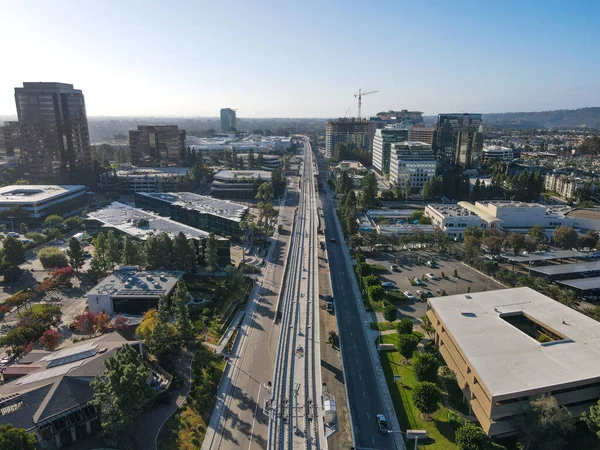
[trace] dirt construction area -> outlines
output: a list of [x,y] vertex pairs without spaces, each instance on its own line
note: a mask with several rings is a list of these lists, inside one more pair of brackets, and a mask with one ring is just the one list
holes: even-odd
[[[431,293],[432,297],[437,297],[444,293],[450,295],[480,292],[488,290],[505,289],[502,285],[462,263],[446,255],[426,250],[411,250],[394,254],[390,253],[371,254],[366,257],[366,262],[386,269],[376,271],[382,283],[387,282],[395,283],[391,290],[398,292],[410,291],[413,296],[418,297],[416,291],[420,290]],[[406,300],[394,303],[403,315],[419,319],[427,311],[425,302],[417,298],[413,300]],[[416,278],[422,279],[423,285],[419,286],[412,286],[409,280]],[[395,264],[399,267],[394,271],[390,270],[390,264]],[[438,280],[430,279],[427,274],[434,275]],[[434,262],[433,267],[427,265],[428,261]],[[453,276],[456,270],[458,277]]]

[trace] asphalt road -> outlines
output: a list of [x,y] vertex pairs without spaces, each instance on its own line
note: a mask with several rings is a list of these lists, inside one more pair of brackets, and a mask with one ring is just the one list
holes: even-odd
[[[385,435],[380,433],[376,421],[376,414],[385,413],[385,409],[381,397],[362,327],[361,318],[351,286],[351,275],[347,272],[342,249],[342,237],[338,235],[334,220],[331,199],[326,195],[321,197],[325,219],[327,246],[336,313],[338,317],[339,331],[343,354],[344,372],[348,390],[350,412],[353,425],[356,447],[383,449],[395,449],[394,442],[392,435]],[[329,241],[332,237],[336,239],[336,244]]]

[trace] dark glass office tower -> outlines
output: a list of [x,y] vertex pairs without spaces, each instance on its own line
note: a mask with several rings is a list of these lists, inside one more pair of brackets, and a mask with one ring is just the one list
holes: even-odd
[[438,163],[438,169],[443,170],[446,165],[453,164],[461,165],[466,168],[473,168],[477,167],[481,158],[483,147],[483,127],[481,114],[439,114],[436,128],[435,147]]
[[181,130],[175,125],[162,125],[160,126],[138,126],[138,130],[130,130],[129,135],[132,163],[133,164],[140,167],[160,167],[181,166],[183,154],[185,150],[186,130]]
[[72,84],[48,82],[25,82],[22,87],[15,88],[15,96],[22,146],[23,161],[25,166],[25,176],[31,182],[37,184],[90,184],[93,180],[93,167],[84,97],[81,90],[74,89]]

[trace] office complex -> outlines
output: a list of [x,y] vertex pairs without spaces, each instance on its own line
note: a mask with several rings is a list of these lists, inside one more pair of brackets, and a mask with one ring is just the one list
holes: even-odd
[[435,149],[437,158],[442,165],[439,169],[449,168],[449,164],[455,164],[463,166],[465,168],[473,168],[478,166],[482,155],[483,145],[483,127],[481,114],[439,114],[436,129]]
[[436,129],[435,127],[426,127],[422,125],[415,125],[410,127],[409,136],[409,140],[412,141],[423,142],[432,145],[434,144]]
[[372,141],[374,134],[374,122],[367,119],[345,118],[339,118],[339,119],[326,122],[326,154],[329,158],[333,156],[335,148],[338,143],[371,152]]
[[15,88],[15,96],[25,170],[25,177],[33,182],[50,184],[78,182],[82,184],[91,182],[92,159],[84,97],[81,90],[74,89],[72,84],[48,82],[25,82],[22,87]]
[[186,186],[186,176],[189,169],[180,167],[163,167],[149,168],[151,167],[139,168],[126,163],[120,164],[118,170],[114,171],[106,172],[100,175],[99,187],[102,189],[124,193],[143,192],[156,192],[175,191],[180,190],[180,186]]
[[186,134],[185,130],[181,130],[175,125],[166,125],[162,126],[138,126],[138,130],[129,130],[129,138],[132,164],[141,167],[174,167],[181,166],[185,145]]
[[51,214],[57,214],[61,215],[75,209],[82,207],[87,199],[85,186],[81,185],[8,185],[0,188],[0,213],[7,213],[4,215],[12,215],[14,221],[20,221],[40,220]]
[[6,121],[0,128],[0,163],[4,163],[10,166],[17,166],[21,157],[21,138],[18,121]]
[[212,197],[223,199],[254,199],[259,188],[262,183],[271,181],[271,172],[260,170],[223,170],[214,175],[210,193]]
[[436,160],[431,145],[419,142],[407,142],[400,143],[392,143],[391,148],[389,179],[396,187],[404,188],[408,183],[412,189],[420,192],[425,181],[435,175],[436,171]]
[[390,169],[390,157],[391,147],[393,143],[401,143],[409,140],[409,131],[406,127],[393,125],[389,125],[383,129],[376,129],[374,138],[373,139],[373,150],[372,161],[373,165],[380,173],[385,174],[389,173]]
[[188,192],[170,193],[140,193],[135,193],[135,207],[153,211],[162,215],[167,216],[176,221],[204,230],[212,231],[220,235],[241,235],[240,223],[246,216],[248,212],[248,207],[227,201]]
[[524,410],[530,408],[530,402],[545,394],[552,395],[560,405],[568,408],[573,417],[578,417],[600,399],[600,365],[597,358],[600,353],[600,323],[546,296],[526,287],[519,288],[458,295],[429,299],[427,315],[435,330],[435,344],[448,366],[454,373],[472,412],[488,435],[499,437],[515,434],[520,430],[518,424]]
[[224,133],[233,132],[237,131],[236,124],[236,111],[230,108],[222,108],[220,111],[220,116],[221,132]]
[[514,153],[513,149],[509,147],[505,147],[497,145],[484,145],[483,148],[482,158],[482,162],[492,160],[512,160],[514,157]]

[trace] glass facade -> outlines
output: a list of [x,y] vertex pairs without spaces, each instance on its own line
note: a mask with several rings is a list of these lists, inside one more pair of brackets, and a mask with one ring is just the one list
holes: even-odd
[[138,130],[131,130],[129,133],[129,139],[131,152],[132,164],[139,167],[176,167],[181,165],[183,155],[185,148],[185,144],[186,134],[185,130],[181,130],[175,125],[169,125],[165,126],[138,126]]

